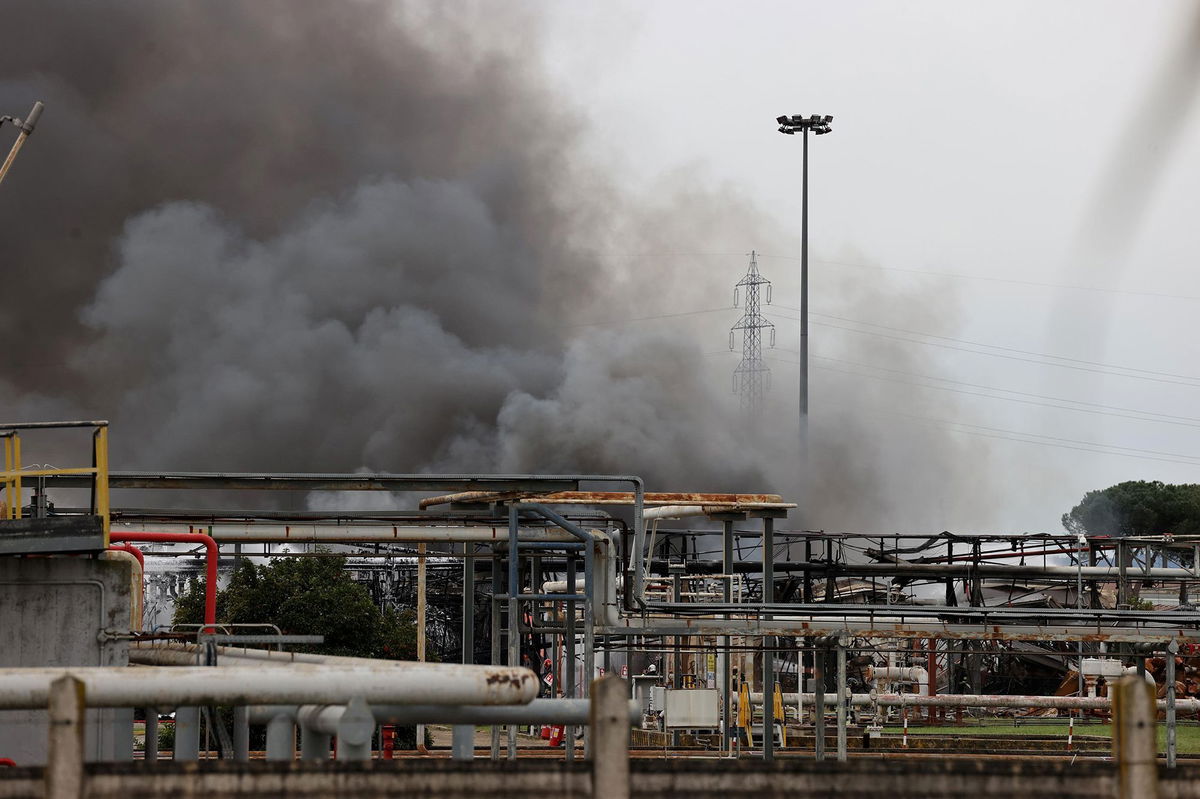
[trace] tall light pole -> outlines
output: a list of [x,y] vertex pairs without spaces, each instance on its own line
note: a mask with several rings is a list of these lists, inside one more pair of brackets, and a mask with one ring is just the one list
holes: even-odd
[[802,435],[807,422],[809,378],[808,361],[808,202],[808,135],[810,130],[816,135],[823,135],[831,132],[832,116],[813,115],[809,117],[794,115],[790,117],[782,116],[777,118],[780,132],[791,136],[800,131],[803,135],[801,268],[800,333],[800,376],[799,409]]

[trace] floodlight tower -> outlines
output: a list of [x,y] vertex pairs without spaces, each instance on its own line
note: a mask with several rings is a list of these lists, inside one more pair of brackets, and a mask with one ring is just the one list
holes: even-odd
[[803,134],[802,199],[801,283],[800,316],[800,376],[799,409],[802,434],[807,422],[808,410],[808,265],[807,257],[808,245],[808,137],[810,130],[816,135],[823,135],[831,132],[832,116],[813,115],[809,117],[794,115],[790,117],[784,116],[777,117],[780,132],[789,135],[799,132]]

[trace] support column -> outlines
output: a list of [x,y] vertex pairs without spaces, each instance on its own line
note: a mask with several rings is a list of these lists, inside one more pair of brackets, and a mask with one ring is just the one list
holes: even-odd
[[[497,597],[504,592],[504,584],[499,553],[493,545],[493,557],[491,562],[492,572],[492,593],[490,607],[491,647],[491,665],[502,665],[501,654],[502,620],[500,602]],[[500,746],[500,725],[492,725],[490,729],[490,759],[494,761],[499,760]]]
[[[763,681],[763,759],[767,761],[774,759],[774,701],[775,679],[774,656],[775,640],[771,635],[763,638],[762,670]],[[761,548],[762,562],[762,596],[764,605],[772,605],[774,601],[774,519],[768,516],[763,519]],[[772,618],[769,612],[763,615],[764,620]]]
[[[508,511],[509,528],[508,577],[508,666],[520,666],[520,611],[519,542],[519,511],[515,505],[510,505]],[[510,723],[507,727],[507,756],[509,760],[515,760],[517,756],[517,726]],[[572,583],[568,583],[573,594],[574,590]]]
[[[469,665],[474,663],[474,559],[472,555],[474,544],[465,541],[462,546],[463,556],[462,631],[462,663]],[[454,725],[452,732],[452,756],[454,760],[472,760],[474,756],[474,725]]]
[[1154,689],[1139,675],[1127,675],[1117,683],[1113,706],[1114,720],[1113,754],[1118,766],[1118,798],[1123,799],[1155,799],[1158,795],[1158,781],[1156,757],[1156,706]]
[[[675,690],[683,689],[683,664],[682,637],[677,635],[673,637],[673,661],[671,687]],[[685,567],[682,558],[686,556],[681,554],[681,561],[677,563],[669,563],[668,570],[671,577],[673,602],[677,604],[682,603],[682,578]],[[681,731],[673,728],[669,732],[672,747],[679,748],[681,739]]]
[[249,739],[248,708],[244,705],[234,706],[233,715],[233,755],[235,760],[239,762],[249,762]]
[[[1094,578],[1090,579],[1089,608],[1100,608],[1099,590],[1098,581]],[[1095,543],[1089,540],[1088,543],[1088,567],[1094,567],[1097,565],[1097,555]]]
[[51,799],[82,799],[84,795],[84,757],[85,749],[84,727],[86,706],[84,683],[68,674],[53,681],[50,688],[48,707],[49,717],[49,739],[48,760],[45,772],[46,798]]
[[295,754],[295,727],[293,719],[287,714],[280,714],[273,717],[267,725],[265,760],[279,762],[290,762],[294,760]]
[[1169,645],[1165,654],[1166,667],[1165,678],[1167,691],[1166,696],[1166,766],[1173,769],[1176,765],[1177,748],[1176,701],[1176,669],[1175,660],[1179,645],[1173,640]]
[[[564,661],[563,665],[564,677],[562,685],[566,696],[570,698],[576,698],[576,643],[575,639],[576,603],[571,600],[563,602],[565,607],[564,628]],[[564,729],[564,756],[567,763],[573,762],[575,755],[575,726],[566,725]],[[568,554],[567,563],[567,587],[576,586],[577,574],[577,558],[573,551]]]
[[452,730],[452,759],[456,761],[470,761],[474,759],[474,725],[453,725]]
[[173,754],[173,759],[177,761],[195,761],[199,759],[199,727],[200,711],[198,707],[181,707],[176,709],[175,722],[175,740]]
[[591,683],[591,709],[590,718],[592,734],[592,796],[604,799],[628,799],[630,795],[629,762],[629,746],[630,734],[628,696],[629,690],[624,680],[610,674]]
[[[724,747],[727,751],[732,749],[732,738],[735,732],[735,726],[732,722],[732,693],[735,688],[732,684],[731,675],[731,637],[727,635],[721,637],[723,661],[721,672],[723,739]],[[728,604],[733,602],[733,579],[732,575],[733,561],[733,547],[734,523],[732,519],[724,519],[723,524],[723,533],[722,562],[724,575],[723,602]]]
[[818,648],[813,654],[814,712],[814,728],[815,760],[823,762],[825,755],[825,728],[824,724],[825,702],[824,651]]
[[332,741],[332,735],[320,732],[308,725],[301,723],[301,760],[314,761],[328,760]]
[[156,762],[158,759],[158,731],[159,729],[157,708],[145,708],[144,739],[144,762]]
[[[427,577],[426,560],[427,544],[422,542],[417,545],[417,609],[416,630],[417,660],[423,663],[426,659],[427,595]],[[424,751],[425,737],[425,724],[417,724],[415,738],[417,751]]]
[[371,739],[375,729],[375,720],[367,703],[360,697],[353,697],[338,720],[337,731],[337,748],[336,759],[340,761],[371,761]]
[[846,694],[847,676],[847,665],[845,643],[841,638],[837,643],[836,657],[837,661],[837,761],[843,761],[847,759],[847,698]]

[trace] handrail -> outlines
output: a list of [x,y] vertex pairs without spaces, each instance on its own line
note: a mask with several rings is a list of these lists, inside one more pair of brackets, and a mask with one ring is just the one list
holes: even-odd
[[[23,518],[23,501],[22,488],[24,479],[32,477],[55,478],[66,476],[90,477],[88,484],[91,490],[90,511],[100,519],[103,535],[103,549],[109,546],[110,522],[109,467],[108,452],[108,422],[104,420],[45,422],[0,423],[0,437],[4,442],[4,470],[0,474],[3,496],[0,500],[0,520],[18,520]],[[33,430],[83,428],[93,428],[91,466],[58,468],[48,467],[27,469],[22,466],[21,430]]]

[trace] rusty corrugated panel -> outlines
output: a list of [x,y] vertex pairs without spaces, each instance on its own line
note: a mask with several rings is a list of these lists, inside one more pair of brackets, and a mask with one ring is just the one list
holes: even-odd
[[[631,492],[608,492],[564,491],[547,493],[495,492],[476,491],[459,493],[427,498],[420,501],[421,509],[443,504],[456,503],[478,503],[483,504],[521,499],[527,499],[549,504],[633,504],[635,495]],[[692,505],[715,506],[722,508],[737,507],[769,507],[788,508],[795,507],[794,503],[785,503],[779,494],[750,494],[671,492],[645,492],[644,505]]]

